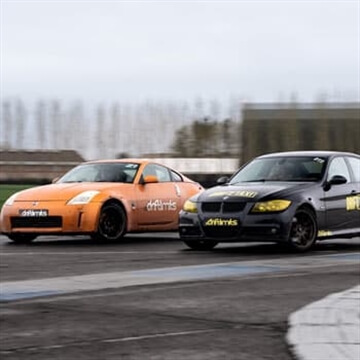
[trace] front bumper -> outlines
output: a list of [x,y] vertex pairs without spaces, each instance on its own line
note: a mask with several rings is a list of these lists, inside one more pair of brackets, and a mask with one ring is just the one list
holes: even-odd
[[181,240],[188,241],[207,240],[214,240],[218,242],[265,241],[274,242],[286,242],[289,236],[293,215],[292,211],[288,210],[280,213],[262,214],[236,213],[230,214],[198,214],[181,211],[179,217],[179,233]]
[[[0,216],[0,225],[1,233],[6,235],[20,233],[29,233],[37,235],[43,235],[80,234],[91,233],[96,231],[101,203],[91,203],[83,205],[67,205],[63,202],[55,201],[38,203],[34,206],[28,202],[17,202],[10,206],[3,206]],[[27,212],[29,213],[46,210],[48,216],[21,216],[22,210],[32,209]]]

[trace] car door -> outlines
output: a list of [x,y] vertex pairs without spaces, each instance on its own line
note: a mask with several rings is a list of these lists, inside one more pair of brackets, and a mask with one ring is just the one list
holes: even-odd
[[141,178],[143,184],[139,184],[137,188],[137,196],[138,226],[144,230],[147,228],[151,229],[173,229],[177,228],[179,207],[178,198],[178,191],[175,185],[172,181],[170,173],[166,167],[156,164],[149,163],[145,166]]
[[346,183],[340,184],[329,184],[325,190],[325,204],[327,229],[333,232],[345,232],[350,229],[353,228],[356,221],[355,215],[355,211],[349,211],[348,209],[350,199],[357,194],[356,183],[352,179],[350,172],[344,157],[335,157],[330,161],[327,176],[328,185],[335,176],[342,176],[346,179]]
[[351,194],[346,200],[346,207],[348,214],[352,220],[352,228],[356,228],[358,232],[360,229],[360,157],[347,156],[345,158],[349,166],[352,173],[352,179],[351,184],[352,182],[353,188]]

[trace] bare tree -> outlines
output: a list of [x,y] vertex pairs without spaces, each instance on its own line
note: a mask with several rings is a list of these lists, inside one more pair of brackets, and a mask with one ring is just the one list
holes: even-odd
[[96,157],[104,157],[105,155],[105,139],[106,130],[105,132],[106,126],[106,115],[104,106],[100,104],[100,105],[97,106],[96,113],[96,122],[95,141],[97,152]]
[[41,101],[41,100],[36,103],[35,112],[36,131],[37,135],[37,141],[38,147],[43,150],[46,146],[46,130],[45,125],[46,109],[44,101]]
[[10,101],[3,101],[2,104],[2,117],[1,115],[2,124],[3,130],[4,128],[3,145],[1,145],[5,148],[11,148],[12,146],[13,125],[13,123],[12,125],[13,119],[11,109],[11,105]]
[[121,143],[120,138],[120,130],[121,112],[121,108],[119,103],[113,103],[110,110],[111,124],[110,132],[110,137],[109,141],[112,152],[114,155],[119,152],[119,144]]
[[50,104],[50,129],[51,135],[50,135],[52,146],[55,149],[59,149],[63,147],[62,140],[66,135],[63,131],[62,127],[63,119],[64,121],[63,116],[61,108],[61,103],[57,100],[53,100]]
[[24,148],[24,135],[25,131],[26,111],[23,102],[18,98],[15,103],[15,113],[16,133],[15,146],[18,150]]
[[83,106],[80,101],[74,101],[70,106],[68,116],[68,121],[69,129],[71,129],[70,133],[68,134],[69,138],[69,144],[71,149],[83,150],[83,148],[87,141],[88,137],[88,130],[86,126],[84,126],[84,115]]

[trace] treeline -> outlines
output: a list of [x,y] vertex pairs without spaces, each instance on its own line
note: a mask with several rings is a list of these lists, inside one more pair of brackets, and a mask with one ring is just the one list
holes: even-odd
[[241,135],[241,123],[230,119],[226,119],[221,123],[207,118],[195,120],[195,121],[189,125],[184,126],[177,130],[174,143],[172,149],[175,155],[185,157],[239,157],[240,153]]
[[332,104],[328,103],[308,104],[298,104],[294,102],[285,104],[248,104],[243,106],[239,100],[232,98],[226,106],[215,100],[207,101],[196,99],[192,102],[156,102],[148,101],[137,104],[124,104],[119,102],[90,105],[79,101],[64,103],[57,100],[42,100],[30,105],[24,103],[20,98],[2,100],[0,123],[0,148],[13,149],[69,149],[78,151],[85,159],[108,158],[131,156],[148,156],[152,154],[179,157],[237,157],[243,162],[260,154],[279,151],[302,150],[340,150],[360,153],[360,103],[348,103]]
[[[241,113],[240,103],[236,98],[230,99],[226,106],[215,100],[206,101],[199,98],[191,102],[159,102],[147,101],[137,104],[125,104],[118,102],[110,103],[88,104],[78,101],[67,103],[56,100],[40,100],[35,103],[28,104],[17,98],[2,100],[0,123],[0,148],[9,149],[75,149],[87,159],[102,158],[111,158],[125,156],[140,156],[144,154],[154,154],[175,152],[177,156],[194,156],[199,153],[197,147],[190,151],[178,145],[185,142],[178,139],[178,135],[185,131],[186,127],[192,124],[203,123],[205,119],[209,120],[206,126],[194,125],[195,134],[201,136],[201,143],[205,145],[204,136],[200,134],[216,123],[216,128],[221,128],[223,123],[225,132],[239,124]],[[216,146],[220,141],[214,139],[215,133],[211,131],[213,144],[212,151],[214,156],[230,148],[222,146],[217,151]],[[236,139],[236,146],[239,150],[238,138]]]

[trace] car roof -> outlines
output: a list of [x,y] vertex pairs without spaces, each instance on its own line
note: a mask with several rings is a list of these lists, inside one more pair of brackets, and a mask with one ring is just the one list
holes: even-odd
[[150,160],[151,159],[137,158],[125,158],[121,159],[104,159],[88,161],[83,164],[105,163],[135,163],[140,164],[155,163]]
[[[159,163],[161,162],[153,161],[152,159],[142,158],[124,158],[120,159],[108,159],[98,160],[88,161],[81,164],[104,164],[109,163],[107,164],[126,163],[135,163],[140,165],[142,164],[146,165],[147,164],[156,164],[164,167],[170,170],[180,174],[182,173],[177,170],[172,168],[172,167]],[[185,177],[183,174],[181,176]]]
[[359,157],[359,155],[354,153],[349,152],[331,151],[317,151],[312,150],[308,151],[296,151],[282,152],[272,153],[261,155],[257,158],[277,157],[278,156],[294,157],[303,156],[315,156],[313,157],[319,156],[324,157],[328,157],[336,155],[343,155],[354,156]]

